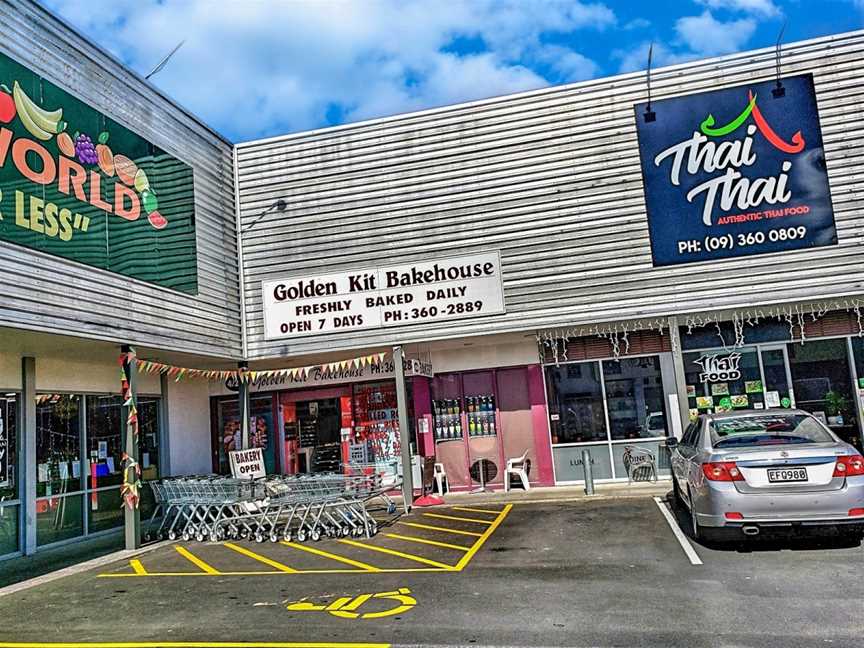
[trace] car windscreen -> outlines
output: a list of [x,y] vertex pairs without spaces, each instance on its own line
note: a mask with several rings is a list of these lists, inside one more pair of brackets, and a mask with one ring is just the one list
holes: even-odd
[[716,448],[747,447],[786,444],[829,443],[834,441],[830,434],[812,417],[801,414],[772,414],[760,416],[731,417],[727,419],[718,419],[711,422],[709,426],[712,446]]

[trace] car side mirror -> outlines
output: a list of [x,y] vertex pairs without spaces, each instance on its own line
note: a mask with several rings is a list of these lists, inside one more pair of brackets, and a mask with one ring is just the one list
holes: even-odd
[[673,436],[674,437],[667,437],[665,441],[666,447],[670,449],[674,448],[679,444],[678,439]]

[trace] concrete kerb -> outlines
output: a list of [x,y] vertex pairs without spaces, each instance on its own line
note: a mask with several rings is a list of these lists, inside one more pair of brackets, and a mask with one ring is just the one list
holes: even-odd
[[173,543],[166,540],[144,546],[138,549],[117,551],[97,558],[79,563],[23,581],[0,588],[0,597],[4,596],[57,580],[64,577],[80,573],[115,562],[128,560],[136,556],[144,554]]
[[[586,502],[633,498],[650,498],[666,495],[672,488],[671,480],[660,480],[656,482],[641,482],[629,484],[600,484],[595,487],[595,494],[591,496],[585,495],[583,485],[573,486],[535,487],[528,491],[519,491],[483,493],[453,492],[444,495],[444,504],[421,508],[430,509],[444,507],[472,505],[536,504]],[[393,498],[397,505],[401,505],[401,497],[397,496]]]

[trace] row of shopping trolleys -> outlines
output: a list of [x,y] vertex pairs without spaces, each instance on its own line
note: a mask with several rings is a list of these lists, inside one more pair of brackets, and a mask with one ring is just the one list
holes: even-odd
[[[395,506],[385,492],[393,487],[384,485],[380,474],[349,475],[331,473],[314,475],[272,476],[251,480],[212,476],[173,477],[149,482],[155,497],[156,507],[150,519],[145,536],[147,540],[159,538],[205,541],[248,538],[260,542],[319,540],[323,537],[371,537],[377,533],[378,523],[368,511],[368,503],[377,497],[384,501],[388,513],[395,513]],[[153,530],[158,517],[158,526]]]

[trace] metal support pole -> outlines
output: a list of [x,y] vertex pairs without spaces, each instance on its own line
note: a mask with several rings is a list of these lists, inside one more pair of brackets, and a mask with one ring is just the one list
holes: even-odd
[[592,471],[590,450],[584,448],[581,453],[585,486],[585,494],[590,496],[594,494],[593,469]]
[[413,476],[411,460],[410,438],[408,418],[407,399],[407,393],[404,372],[404,354],[401,346],[394,346],[393,353],[394,370],[396,383],[398,417],[401,452],[404,509],[406,513],[410,512],[413,501]]
[[26,555],[32,555],[36,552],[37,542],[36,495],[37,477],[36,438],[36,369],[34,357],[23,357],[22,362],[22,400],[20,408],[21,418],[19,445],[18,477],[20,486],[19,493],[22,503],[23,533],[21,550]]
[[[124,505],[124,528],[125,546],[127,550],[140,548],[141,544],[140,508],[131,509]],[[133,434],[129,434],[127,422],[130,408],[123,406],[121,412],[121,435],[126,454],[136,463],[140,462],[140,446],[139,439]],[[132,395],[133,402],[137,402],[137,368],[135,359],[129,360],[128,355],[124,363],[124,369],[129,382],[129,388]],[[131,349],[130,345],[122,345],[121,353],[128,354]]]
[[[676,389],[678,397],[679,415],[681,423],[681,430],[686,429],[689,424],[689,402],[688,398],[682,349],[678,321],[677,316],[670,316],[668,319],[669,333],[671,343],[675,378]],[[674,428],[669,428],[670,436]],[[670,411],[669,416],[675,415]]]
[[[244,380],[239,380],[238,385],[239,412],[241,431],[241,449],[248,449],[250,446],[250,413],[251,409],[250,398],[250,385],[248,381]],[[238,369],[248,370],[248,363],[244,362],[239,362]]]
[[171,475],[171,463],[169,407],[169,380],[167,374],[163,373],[160,376],[160,393],[161,395],[158,416],[159,432],[159,443],[158,447],[159,455],[158,467],[160,476],[162,477]]

